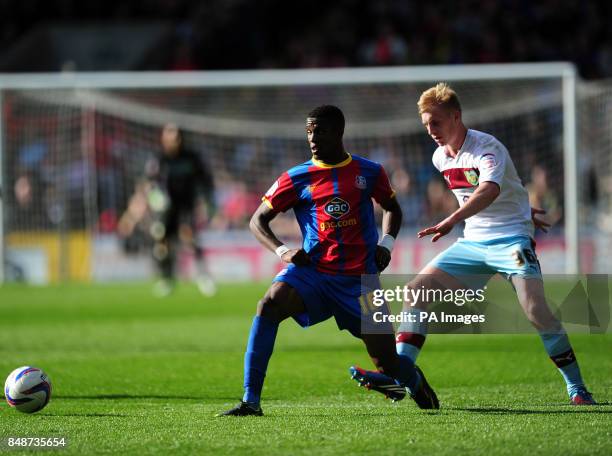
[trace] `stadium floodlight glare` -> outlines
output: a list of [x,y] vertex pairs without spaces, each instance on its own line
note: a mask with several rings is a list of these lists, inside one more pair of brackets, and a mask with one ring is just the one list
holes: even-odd
[[[241,153],[257,158],[248,174],[269,183],[277,171],[272,164],[280,158],[262,146],[262,141],[279,141],[280,149],[294,151],[303,143],[303,115],[319,103],[340,104],[347,116],[346,142],[363,154],[389,146],[408,154],[418,149],[429,158],[434,146],[424,147],[426,137],[416,111],[416,102],[421,91],[439,81],[445,81],[456,87],[462,101],[467,125],[499,136],[512,155],[528,151],[550,162],[560,170],[551,172],[563,188],[566,273],[579,273],[577,129],[576,93],[577,77],[575,67],[567,62],[548,63],[418,66],[363,68],[184,72],[153,72],[6,74],[0,75],[0,184],[2,190],[0,208],[0,258],[4,258],[7,231],[20,227],[8,219],[14,201],[8,196],[17,164],[14,153],[25,144],[36,129],[27,127],[28,119],[46,123],[45,134],[53,133],[49,143],[55,154],[65,153],[91,164],[83,176],[83,188],[78,188],[83,201],[75,206],[80,226],[91,231],[97,229],[98,192],[122,191],[129,193],[142,164],[141,156],[134,152],[134,143],[129,144],[129,162],[122,170],[130,178],[111,190],[98,184],[100,178],[91,149],[96,147],[96,132],[114,128],[113,119],[121,119],[128,134],[137,138],[137,148],[153,150],[158,139],[157,128],[171,119],[193,136],[193,140],[213,154],[213,166],[222,161],[228,167],[228,150],[242,140],[246,145]],[[520,136],[523,128],[544,128],[537,144],[526,144]],[[64,217],[53,229],[68,230],[71,222]],[[59,172],[63,161],[55,157],[49,172]],[[56,198],[68,198],[58,186]],[[4,276],[4,261],[0,261],[0,282]],[[12,107],[10,115],[3,115],[9,103]],[[114,193],[111,198],[127,198]],[[19,122],[8,125],[19,115]]]

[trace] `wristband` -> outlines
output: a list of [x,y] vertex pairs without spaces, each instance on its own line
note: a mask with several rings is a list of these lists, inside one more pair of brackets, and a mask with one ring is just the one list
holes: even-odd
[[283,255],[290,250],[287,246],[283,244],[275,249],[275,252],[279,258],[282,258]]
[[394,237],[388,234],[385,234],[382,238],[378,244],[378,245],[383,247],[387,249],[391,253],[393,250],[395,239]]

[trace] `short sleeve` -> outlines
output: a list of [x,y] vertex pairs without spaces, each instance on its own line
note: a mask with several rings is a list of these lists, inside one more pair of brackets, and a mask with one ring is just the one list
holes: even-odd
[[378,204],[383,204],[388,201],[396,195],[392,188],[388,177],[386,172],[382,166],[380,166],[380,171],[377,178],[373,189],[372,196]]
[[506,164],[506,157],[502,150],[496,148],[492,148],[482,154],[479,159],[477,167],[479,171],[479,182],[493,182],[501,187],[504,176]]
[[298,201],[298,197],[292,181],[287,172],[284,172],[273,184],[262,198],[262,201],[268,205],[272,209],[277,212],[284,212],[294,206]]

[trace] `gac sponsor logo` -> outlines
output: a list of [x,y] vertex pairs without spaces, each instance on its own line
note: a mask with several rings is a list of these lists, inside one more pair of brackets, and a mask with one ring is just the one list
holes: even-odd
[[350,209],[349,203],[339,197],[335,197],[331,200],[325,204],[324,211],[330,216],[336,219],[340,219],[340,218],[348,213]]
[[328,221],[320,223],[320,230],[325,231],[331,229],[341,228],[344,227],[357,225],[357,218],[350,218],[350,219],[335,221]]

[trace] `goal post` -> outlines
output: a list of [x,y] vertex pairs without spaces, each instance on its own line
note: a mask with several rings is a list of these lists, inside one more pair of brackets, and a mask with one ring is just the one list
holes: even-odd
[[566,274],[578,274],[580,270],[579,239],[578,224],[579,226],[578,203],[579,199],[578,182],[577,137],[576,94],[576,68],[568,65],[562,72],[563,110],[563,143],[565,214],[565,239],[567,256],[566,269]]
[[[301,123],[307,109],[326,102],[338,104],[347,113],[347,142],[360,153],[374,153],[374,159],[389,159],[389,166],[407,162],[397,156],[418,150],[421,155],[433,152],[434,145],[428,143],[415,110],[420,91],[441,80],[455,85],[464,105],[466,124],[499,135],[513,156],[513,143],[540,159],[555,160],[554,148],[560,149],[562,165],[554,174],[558,185],[562,185],[564,256],[565,273],[580,272],[579,201],[580,197],[577,152],[577,73],[572,63],[455,65],[324,69],[219,71],[197,72],[150,72],[11,74],[0,75],[0,189],[0,259],[6,259],[6,239],[22,226],[7,213],[15,214],[15,175],[20,168],[44,166],[47,191],[45,205],[23,215],[25,231],[47,224],[47,230],[64,231],[63,246],[83,244],[76,231],[97,232],[104,229],[104,203],[110,200],[123,210],[147,156],[157,144],[159,126],[172,119],[189,134],[189,139],[218,170],[228,193],[240,185],[236,178],[243,177],[259,191],[264,182],[270,183],[279,169],[303,151],[303,127]],[[240,228],[240,223],[223,221],[216,230],[220,239],[227,228]],[[45,153],[32,144],[37,135],[45,136]],[[419,173],[426,176],[431,164],[419,157]],[[107,160],[121,160],[120,170],[110,169]],[[535,139],[534,145],[519,137],[525,130]],[[0,281],[6,277],[5,262],[0,260]],[[104,144],[113,142],[113,135],[119,135],[123,144]],[[51,215],[39,218],[33,211],[48,211]],[[247,160],[253,168],[246,169],[237,162]],[[77,162],[83,165],[78,169],[68,169]],[[56,183],[69,178],[72,185]],[[422,198],[427,190],[426,183],[421,186]],[[51,255],[63,256],[61,247]],[[521,165],[528,172],[531,161]],[[100,148],[107,149],[101,158]]]
[[3,156],[4,133],[3,110],[3,90],[0,88],[0,287],[5,281],[5,250],[4,241],[5,243],[4,234],[4,215],[3,211],[4,207],[5,195],[8,191],[5,187],[4,176],[5,170]]

